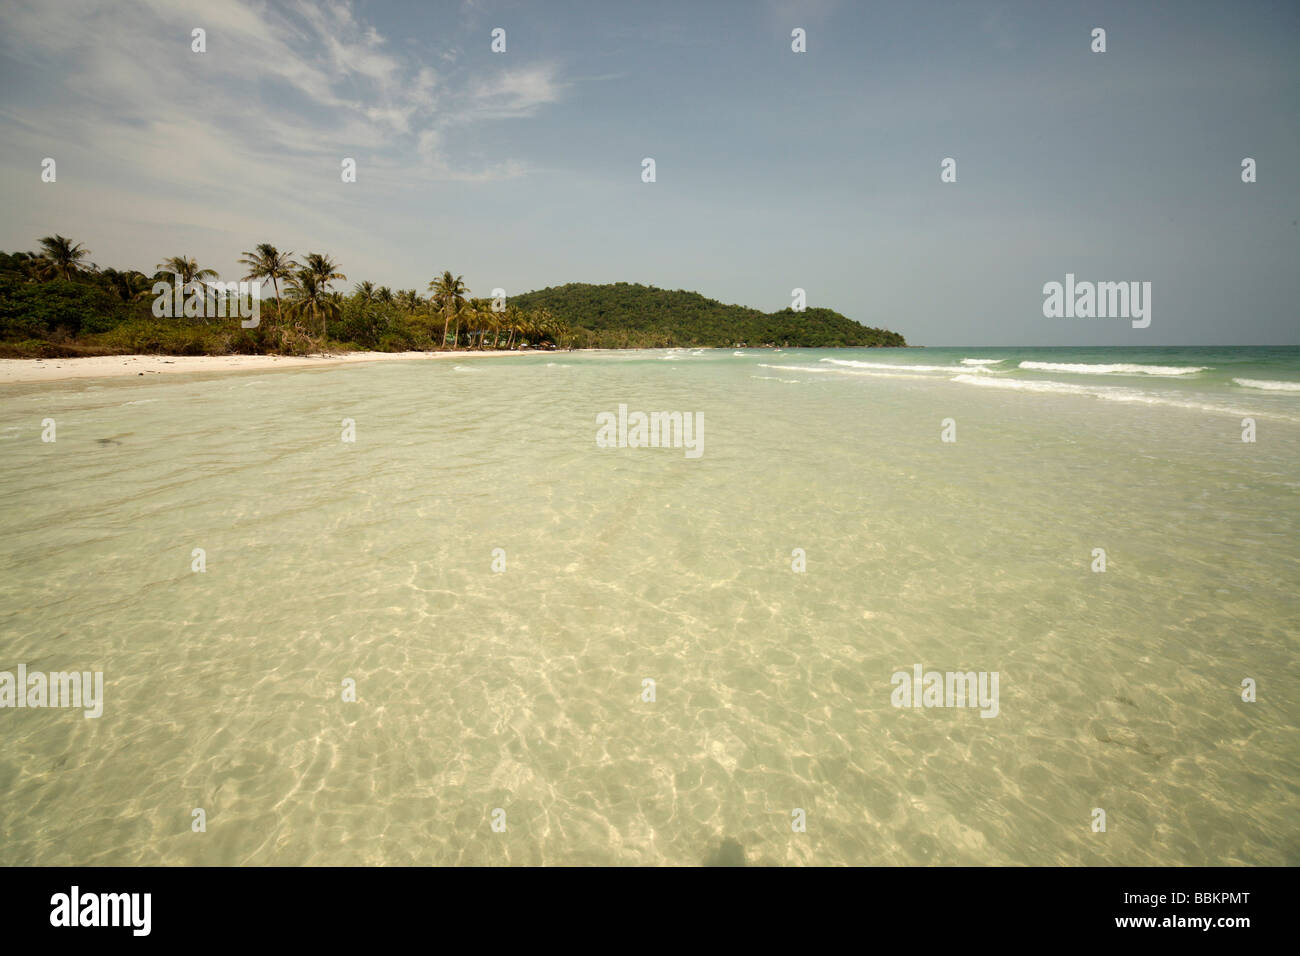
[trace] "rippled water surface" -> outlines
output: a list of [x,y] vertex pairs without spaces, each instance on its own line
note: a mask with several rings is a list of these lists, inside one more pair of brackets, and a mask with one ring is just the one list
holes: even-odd
[[[0,709],[0,864],[690,864],[744,860],[751,864],[1299,864],[1300,393],[1234,381],[1300,382],[1288,356],[1002,354],[995,350],[711,351],[488,358],[7,387],[0,395],[0,669],[104,671],[104,716],[63,709]],[[703,413],[705,450],[596,447],[596,415],[619,407]],[[894,708],[892,673],[925,670],[999,672],[998,716],[967,708]],[[1059,367],[1144,365],[1198,372]],[[1242,442],[1243,416],[1255,417],[1257,441]],[[44,418],[56,420],[57,442],[40,441]],[[1244,678],[1257,681],[1258,701],[1241,701]],[[1106,810],[1107,832],[1092,832],[1093,808]],[[191,832],[193,809],[206,811],[207,832]],[[1092,572],[1094,548],[1106,549],[1106,573]],[[793,810],[806,812],[807,833],[791,832]],[[342,701],[344,679],[356,680],[357,703]],[[941,442],[942,420],[953,419],[957,441]],[[205,550],[206,572],[191,571],[194,548]],[[356,442],[342,442],[343,419],[355,421]],[[792,571],[794,549],[806,552],[807,572]]]

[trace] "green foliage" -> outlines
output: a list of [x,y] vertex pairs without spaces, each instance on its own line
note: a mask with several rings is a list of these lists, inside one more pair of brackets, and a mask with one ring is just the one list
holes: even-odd
[[577,344],[590,347],[710,347],[780,345],[795,347],[835,347],[902,346],[906,344],[901,334],[859,324],[828,308],[811,308],[799,313],[789,308],[769,314],[742,306],[724,304],[696,293],[621,282],[607,285],[569,284],[514,296],[510,303],[525,310],[547,309],[568,322]]
[[353,343],[365,349],[374,349],[390,328],[394,319],[388,308],[372,300],[368,301],[365,295],[355,295],[345,300],[338,320],[329,324],[331,335],[339,340]]
[[[514,296],[503,313],[493,312],[491,299],[470,298],[462,278],[446,271],[427,285],[431,294],[426,300],[413,289],[397,292],[362,281],[349,296],[330,289],[332,282],[347,280],[330,255],[311,253],[300,267],[270,244],[260,244],[242,260],[252,278],[274,279],[283,298],[262,300],[260,326],[248,330],[232,319],[154,318],[152,280],[136,270],[99,269],[85,260],[89,253],[71,240],[56,235],[42,240],[42,253],[0,253],[0,355],[57,357],[90,354],[308,354],[329,347],[389,351],[471,348],[567,347],[630,348],[682,346],[780,345],[797,347],[898,346],[906,344],[900,334],[863,326],[832,310],[817,308],[798,313],[789,308],[769,314],[751,308],[721,303],[695,293],[627,283],[604,285],[569,284]],[[201,281],[212,273],[187,256],[175,256],[159,268]]]
[[129,314],[121,301],[97,285],[75,280],[54,279],[41,283],[25,282],[7,276],[0,278],[0,340],[44,338],[56,341],[111,329]]
[[8,253],[0,252],[0,276],[24,278],[31,274],[34,257],[34,253]]
[[151,316],[147,318],[135,318],[89,340],[108,352],[123,354],[166,354],[189,355],[224,354],[222,330],[219,326],[198,325],[172,319],[155,319]]

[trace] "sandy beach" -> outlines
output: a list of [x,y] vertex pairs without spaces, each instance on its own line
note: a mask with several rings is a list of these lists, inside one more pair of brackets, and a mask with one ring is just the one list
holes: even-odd
[[178,373],[262,371],[276,369],[352,364],[380,361],[406,361],[424,359],[461,359],[493,356],[537,354],[537,350],[516,351],[354,352],[300,356],[256,355],[187,356],[169,355],[127,355],[50,359],[0,359],[0,384],[42,383],[71,379],[161,375]]

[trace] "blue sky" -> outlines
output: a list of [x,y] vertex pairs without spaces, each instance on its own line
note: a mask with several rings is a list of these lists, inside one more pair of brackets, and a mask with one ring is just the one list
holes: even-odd
[[[806,288],[809,301],[928,345],[1293,344],[1300,341],[1294,277],[1300,257],[1300,5],[1293,3],[1187,3],[657,2],[256,3],[251,0],[84,3],[10,0],[0,17],[0,250],[26,250],[54,231],[84,242],[100,266],[144,268],[182,252],[235,279],[239,254],[259,242],[335,255],[350,279],[421,290],[443,268],[464,274],[475,295],[500,285],[510,294],[562,282],[637,281],[773,310],[787,306],[792,287]],[[1085,281],[1152,281],[1152,324],[1042,317],[1042,285],[1070,272]],[[341,158],[358,160],[358,183],[340,182]],[[1241,183],[1240,161],[1256,158],[1259,182]],[[957,159],[957,183],[940,183],[942,158]],[[190,52],[192,28],[206,29],[208,53]],[[40,182],[40,161],[56,158],[58,182]],[[791,53],[790,30],[806,29],[808,52]],[[1090,52],[1092,28],[1107,30],[1107,53]],[[492,28],[506,29],[507,53],[490,52]],[[641,159],[656,159],[657,183],[641,182]]]

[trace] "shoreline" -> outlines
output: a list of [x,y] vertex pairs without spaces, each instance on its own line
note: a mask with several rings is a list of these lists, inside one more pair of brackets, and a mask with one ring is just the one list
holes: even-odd
[[119,355],[45,359],[32,358],[0,359],[0,385],[42,383],[93,378],[152,377],[156,375],[203,372],[237,372],[274,370],[290,368],[311,368],[379,361],[466,358],[542,354],[547,350],[499,351],[366,352],[319,353],[303,356],[236,354],[214,356],[148,355]]
[[[317,367],[378,361],[492,357],[583,352],[655,351],[651,349],[612,349],[585,347],[576,349],[478,350],[382,352],[355,351],[332,353],[314,353],[304,356],[238,353],[195,356],[164,354],[137,354],[82,356],[63,358],[0,358],[0,386],[11,384],[37,384],[91,378],[151,377],[158,374],[210,372],[238,372]],[[668,348],[686,351],[702,348],[712,348],[721,351],[733,348],[729,346],[705,347],[680,346]],[[766,347],[746,347],[755,352]]]

